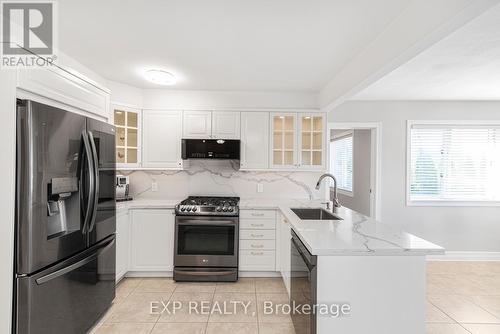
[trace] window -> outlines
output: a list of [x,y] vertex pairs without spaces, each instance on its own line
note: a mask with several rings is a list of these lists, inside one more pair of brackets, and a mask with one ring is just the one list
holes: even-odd
[[352,192],[353,188],[353,134],[352,133],[334,138],[330,146],[330,163],[331,173],[336,177],[339,189],[349,192]]
[[500,202],[500,124],[496,125],[472,124],[467,125],[433,124],[413,124],[409,122],[409,176],[408,185],[409,201],[415,204],[428,202],[453,205],[462,204],[476,204],[483,205],[488,202]]

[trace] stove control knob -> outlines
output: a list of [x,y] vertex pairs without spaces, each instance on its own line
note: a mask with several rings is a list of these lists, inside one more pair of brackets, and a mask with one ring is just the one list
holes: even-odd
[[233,212],[233,207],[229,207],[228,210],[229,212]]
[[228,210],[228,209],[225,205],[222,209],[223,212],[227,212]]
[[217,208],[216,206],[216,211],[220,212],[222,209],[219,205]]
[[197,211],[197,207],[196,206],[192,208],[192,211],[195,212]]
[[181,210],[183,213],[186,209],[183,205],[180,210]]

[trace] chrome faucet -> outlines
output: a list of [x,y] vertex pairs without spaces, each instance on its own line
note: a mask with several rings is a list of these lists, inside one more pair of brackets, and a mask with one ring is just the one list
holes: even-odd
[[338,199],[337,194],[337,180],[332,174],[326,173],[322,175],[321,175],[317,182],[316,186],[316,190],[319,190],[321,181],[325,178],[328,177],[332,178],[334,183],[334,187],[330,187],[330,199],[333,203],[333,211],[336,211],[337,208],[341,207],[341,205]]

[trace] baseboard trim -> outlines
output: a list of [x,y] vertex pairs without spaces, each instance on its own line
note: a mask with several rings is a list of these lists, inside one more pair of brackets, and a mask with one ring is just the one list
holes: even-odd
[[444,255],[433,255],[427,256],[427,261],[500,261],[500,252],[470,252],[450,251],[446,251]]
[[173,277],[173,272],[171,271],[130,271],[125,274],[125,277],[130,277],[139,278],[143,277],[147,278],[154,277]]
[[[169,271],[129,271],[118,280],[118,281],[125,277],[141,278],[142,277],[146,278],[155,277],[173,277],[173,272]],[[239,277],[281,277],[280,272],[268,271],[270,272],[262,271],[239,271]]]
[[258,277],[256,278],[263,277],[261,278],[270,277],[281,277],[281,273],[277,272],[257,271],[239,271],[239,277]]

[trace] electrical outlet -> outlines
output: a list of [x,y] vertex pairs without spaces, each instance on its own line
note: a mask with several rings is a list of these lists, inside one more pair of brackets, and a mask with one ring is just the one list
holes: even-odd
[[258,183],[257,186],[257,191],[258,193],[262,193],[263,191],[263,185],[262,183]]
[[157,192],[158,190],[158,183],[155,181],[153,181],[151,185],[151,191],[153,192]]

